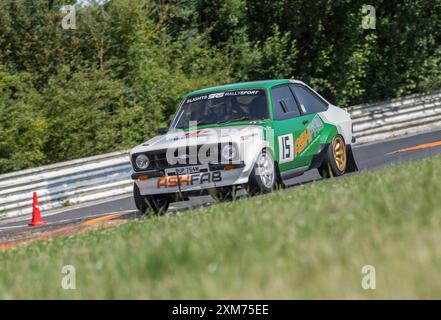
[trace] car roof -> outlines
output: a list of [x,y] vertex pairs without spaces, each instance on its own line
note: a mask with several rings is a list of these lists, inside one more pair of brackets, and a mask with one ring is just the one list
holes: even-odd
[[278,80],[267,80],[247,82],[234,83],[201,89],[190,93],[187,95],[189,96],[207,93],[226,90],[243,89],[271,88],[272,87],[278,85],[292,83],[300,83],[302,82],[288,79],[280,79]]

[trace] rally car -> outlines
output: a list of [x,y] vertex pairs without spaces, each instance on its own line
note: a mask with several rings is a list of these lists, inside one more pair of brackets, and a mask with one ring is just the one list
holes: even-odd
[[221,201],[231,199],[237,190],[243,188],[251,195],[266,193],[285,186],[286,181],[312,169],[317,169],[322,177],[326,178],[357,170],[351,146],[355,141],[352,130],[352,122],[348,112],[333,105],[303,82],[294,80],[270,80],[226,85],[199,90],[188,94],[181,103],[169,127],[157,130],[161,134],[131,149],[130,156],[133,171],[131,176],[134,181],[134,198],[137,208],[144,213],[149,212],[158,213],[165,212],[171,202],[187,200],[192,196],[208,194]]

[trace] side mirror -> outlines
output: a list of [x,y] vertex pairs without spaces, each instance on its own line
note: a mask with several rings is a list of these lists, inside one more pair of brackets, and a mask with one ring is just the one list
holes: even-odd
[[168,128],[158,128],[157,130],[158,134],[161,134],[162,135],[167,133],[168,132]]

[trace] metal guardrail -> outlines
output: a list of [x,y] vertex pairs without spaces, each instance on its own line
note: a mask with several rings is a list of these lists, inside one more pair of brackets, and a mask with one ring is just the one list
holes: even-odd
[[[39,196],[40,208],[44,211],[69,205],[132,194],[132,183],[130,176],[130,165],[127,150],[74,160],[6,174],[0,175],[0,217],[9,217],[28,214],[32,211],[32,195],[35,190]],[[374,104],[359,105],[348,108],[354,122],[354,129],[358,144],[374,141],[415,132],[420,132],[441,127],[441,92],[437,93],[414,95]]]
[[441,128],[441,92],[428,94],[418,94],[374,104],[369,104],[353,106],[348,108],[354,124],[354,133],[357,138],[357,143],[365,143],[408,134],[413,133],[426,131],[434,129]]
[[130,165],[127,150],[97,156],[79,159],[31,169],[0,175],[0,217],[9,217],[32,213],[32,195],[34,191],[38,194],[40,207],[43,211],[91,201],[131,194],[133,183],[130,178]]

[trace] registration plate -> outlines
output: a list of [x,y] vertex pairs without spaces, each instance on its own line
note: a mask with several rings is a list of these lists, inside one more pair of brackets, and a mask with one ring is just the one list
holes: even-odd
[[191,166],[175,168],[165,169],[165,172],[167,176],[185,175],[203,172],[209,172],[209,170],[208,165],[193,165],[195,166]]

